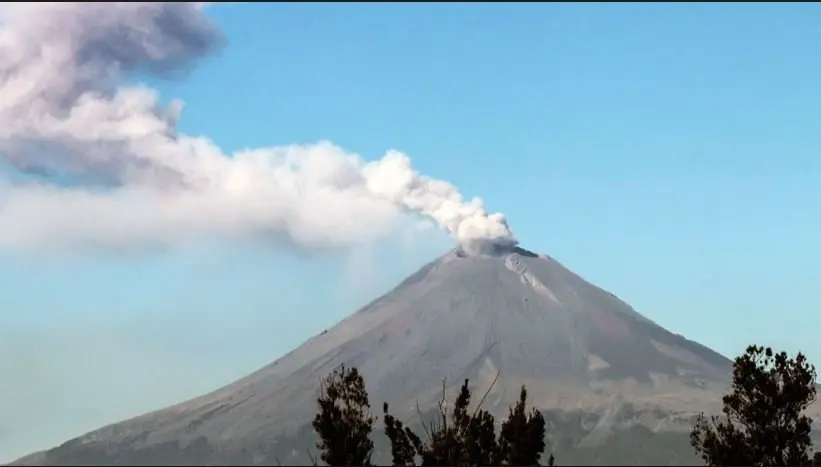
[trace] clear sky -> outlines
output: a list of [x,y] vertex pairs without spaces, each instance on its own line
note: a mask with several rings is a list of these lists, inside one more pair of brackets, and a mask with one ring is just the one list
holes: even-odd
[[[821,261],[819,207],[821,108],[821,8],[816,4],[430,4],[268,4],[217,4],[206,11],[227,37],[229,45],[180,82],[150,82],[166,99],[179,98],[187,103],[179,126],[182,133],[207,135],[227,150],[328,140],[372,160],[393,148],[407,153],[422,173],[454,183],[465,195],[482,197],[490,210],[504,212],[524,247],[551,255],[590,281],[610,291],[662,326],[732,357],[754,342],[805,353],[821,364]],[[215,242],[157,253],[46,255],[0,252],[0,461],[60,442],[101,425],[210,390],[275,359],[387,289],[452,245],[445,235],[409,229],[370,246],[321,255],[256,244]]]

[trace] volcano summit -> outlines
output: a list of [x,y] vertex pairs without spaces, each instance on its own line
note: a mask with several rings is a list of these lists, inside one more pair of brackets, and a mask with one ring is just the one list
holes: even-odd
[[[684,462],[691,453],[684,430],[694,413],[716,410],[728,382],[731,361],[715,352],[657,325],[611,294],[589,283],[552,258],[509,245],[476,253],[456,249],[429,263],[386,294],[257,372],[204,396],[94,431],[55,448],[20,460],[20,464],[207,464],[216,465],[307,461],[305,451],[315,440],[310,428],[319,380],[340,363],[358,366],[365,377],[373,408],[387,400],[397,415],[412,423],[417,419],[416,402],[424,410],[432,409],[446,378],[449,394],[467,377],[474,388],[484,389],[501,372],[484,405],[500,419],[517,397],[521,385],[526,383],[531,404],[543,410],[555,428],[551,440],[562,464],[631,462],[651,464]],[[625,445],[631,458],[617,459]],[[674,451],[680,448],[687,454],[679,458]],[[374,430],[381,434],[381,421]]]

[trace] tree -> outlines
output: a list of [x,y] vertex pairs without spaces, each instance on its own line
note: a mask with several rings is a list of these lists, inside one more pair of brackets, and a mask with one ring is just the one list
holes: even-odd
[[[538,410],[534,409],[528,414],[526,408],[527,392],[525,386],[522,386],[519,400],[514,407],[510,409],[508,419],[502,423],[499,438],[500,461],[505,465],[526,466],[538,465],[545,448],[545,421],[543,416]],[[552,454],[548,465],[553,465]]]
[[330,466],[358,466],[369,465],[374,446],[369,438],[375,418],[370,415],[370,407],[364,381],[356,367],[346,368],[343,364],[333,370],[331,374],[322,380],[318,400],[319,411],[313,421],[313,427],[320,439],[316,444],[321,452],[321,459]]
[[383,407],[383,418],[385,426],[385,433],[391,444],[392,457],[394,466],[415,466],[417,452],[422,452],[423,444],[420,438],[400,421],[390,414],[388,404],[384,402]]
[[498,446],[495,434],[494,418],[487,412],[477,407],[471,415],[468,411],[471,396],[467,378],[460,389],[460,393],[454,402],[452,411],[449,418],[446,407],[444,382],[442,397],[439,403],[436,418],[425,427],[427,439],[423,442],[420,437],[389,413],[387,404],[383,405],[385,432],[391,443],[394,465],[415,465],[417,455],[421,460],[421,466],[448,465],[491,465],[497,463]]
[[764,465],[769,466],[808,465],[812,463],[810,433],[812,420],[802,412],[815,401],[815,369],[800,352],[795,358],[789,358],[785,352],[775,354],[770,347],[750,346],[743,355],[736,358],[733,367],[732,391],[723,397],[723,417],[712,416],[708,421],[701,413],[693,427],[690,437],[692,445],[708,465],[715,466],[742,465]]
[[[383,405],[385,432],[391,443],[394,465],[412,466],[420,457],[422,466],[447,465],[537,465],[545,447],[545,420],[539,412],[526,413],[526,391],[523,386],[519,401],[507,421],[503,423],[503,432],[497,440],[494,417],[490,413],[480,408],[496,379],[471,413],[469,413],[471,394],[467,378],[461,387],[449,418],[446,409],[444,386],[436,419],[426,427],[427,440],[422,441],[420,437],[389,413],[387,404]],[[552,455],[549,465],[553,465]]]
[[500,464],[499,450],[495,432],[495,421],[493,416],[488,412],[484,410],[479,410],[474,416],[471,423],[467,427],[465,435],[465,443],[466,455],[469,465],[496,465]]

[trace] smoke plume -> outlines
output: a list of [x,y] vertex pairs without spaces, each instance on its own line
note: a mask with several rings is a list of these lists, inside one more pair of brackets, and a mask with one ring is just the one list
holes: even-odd
[[247,150],[227,155],[208,138],[181,134],[175,128],[183,106],[179,101],[161,108],[154,90],[126,84],[125,78],[135,72],[174,77],[191,70],[195,63],[223,45],[225,39],[201,11],[203,2],[93,3],[50,2],[46,3],[6,3],[0,6],[0,161],[5,165],[0,181],[0,248],[57,247],[82,244],[122,247],[176,243],[203,236],[250,236],[287,239],[305,247],[322,247],[357,242],[386,231],[399,213],[410,212],[432,219],[468,249],[488,244],[516,244],[502,214],[486,214],[480,199],[465,200],[453,185],[418,174],[405,154],[391,150],[378,160],[369,162],[328,142]]

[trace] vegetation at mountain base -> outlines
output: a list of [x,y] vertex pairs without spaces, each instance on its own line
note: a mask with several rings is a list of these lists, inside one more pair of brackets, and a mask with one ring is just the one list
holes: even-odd
[[[383,404],[384,432],[390,443],[393,465],[403,466],[478,465],[538,465],[546,447],[546,424],[543,415],[535,409],[527,410],[527,390],[522,386],[519,400],[510,410],[508,418],[501,425],[500,434],[496,435],[496,423],[492,414],[480,407],[496,380],[491,385],[473,409],[470,408],[472,396],[468,379],[465,379],[449,413],[444,382],[435,418],[424,427],[424,439],[389,412],[388,403]],[[320,458],[329,465],[369,465],[374,444],[367,440],[375,419],[367,409],[369,405],[364,382],[356,369],[340,366],[322,381],[318,403],[319,410],[314,421],[314,428],[320,439],[316,446],[321,450]],[[554,466],[554,457],[550,455],[547,465]],[[343,385],[350,385],[351,389],[342,389]]]
[[[534,408],[527,414],[526,409],[527,392],[525,386],[522,386],[519,400],[510,411],[508,419],[502,423],[498,442],[500,453],[500,459],[508,465],[522,466],[527,465],[538,465],[545,448],[545,420],[541,412]],[[548,465],[554,465],[554,459],[551,454],[548,461]]]
[[317,400],[319,410],[314,419],[312,425],[319,438],[317,445],[320,451],[322,460],[330,466],[358,466],[369,465],[374,445],[370,438],[375,418],[370,413],[370,406],[364,381],[357,368],[340,365],[320,383],[320,394]]
[[[723,397],[722,415],[712,416],[699,415],[690,433],[690,444],[707,466],[751,465],[760,466],[821,465],[821,452],[813,453],[811,436],[812,420],[804,412],[816,399],[816,370],[801,352],[790,358],[786,352],[777,353],[769,347],[752,345],[734,360],[731,391]],[[544,415],[534,408],[527,410],[527,389],[522,385],[519,399],[502,423],[497,436],[494,416],[480,407],[496,380],[471,410],[472,393],[466,378],[449,412],[444,385],[434,420],[423,426],[423,437],[389,412],[389,404],[383,403],[384,432],[389,441],[393,465],[403,466],[468,465],[539,465],[546,446],[547,425]],[[364,380],[355,367],[347,368],[343,364],[322,381],[318,401],[319,410],[313,422],[314,431],[319,435],[320,458],[329,465],[370,465],[374,446],[369,437],[376,419],[371,413]],[[549,455],[547,465],[554,465],[554,457]]]
[[706,417],[701,413],[691,431],[691,444],[709,466],[758,466],[815,465],[821,458],[818,453],[813,457],[810,436],[812,421],[804,412],[816,399],[816,373],[814,368],[801,353],[790,359],[785,352],[775,353],[771,348],[752,345],[734,361],[731,392],[723,397],[723,416]]
[[[443,383],[443,393],[436,419],[425,428],[427,440],[423,442],[419,436],[388,412],[388,404],[383,405],[385,433],[392,445],[393,465],[416,465],[416,458],[421,459],[421,466],[448,465],[538,465],[545,448],[545,420],[538,411],[526,412],[526,389],[522,387],[521,396],[515,407],[511,408],[509,418],[503,423],[498,438],[495,432],[495,418],[488,412],[480,408],[486,394],[471,412],[469,408],[472,396],[467,378],[461,387],[449,418],[446,409]],[[550,465],[554,464],[551,457]]]

